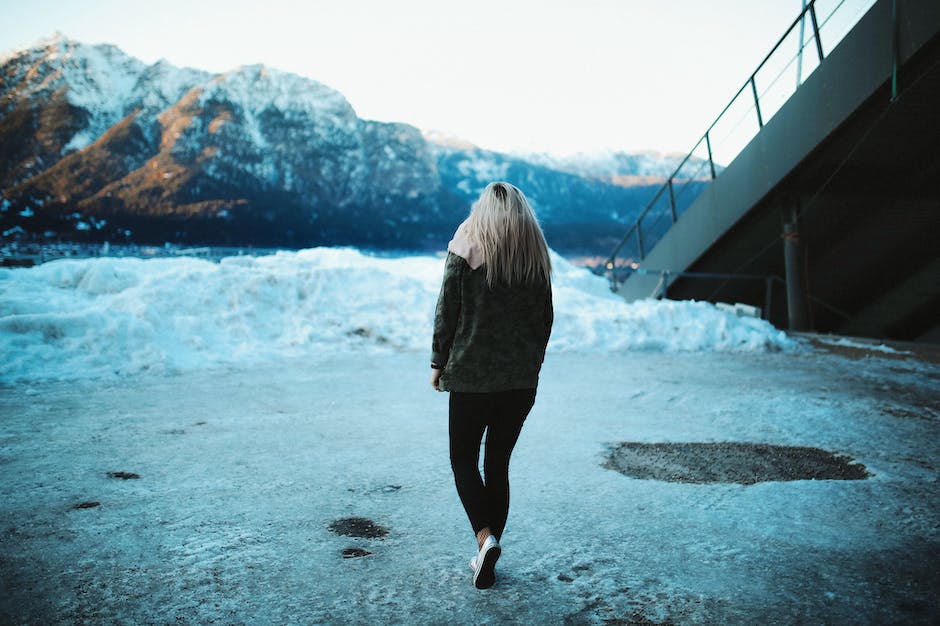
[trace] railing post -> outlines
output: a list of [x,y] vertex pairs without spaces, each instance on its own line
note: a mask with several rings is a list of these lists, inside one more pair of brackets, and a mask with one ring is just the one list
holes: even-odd
[[759,104],[759,99],[757,90],[756,86],[755,75],[752,74],[750,80],[758,122],[760,129],[763,125],[763,121]]
[[803,48],[803,42],[805,35],[806,0],[802,0],[802,11],[800,15],[800,23],[797,59],[796,78],[796,88],[799,88],[802,82],[802,70]]
[[637,238],[637,244],[640,261],[644,259],[645,255],[641,230],[641,223],[637,222],[636,234]]
[[708,153],[709,162],[711,174],[711,178],[714,180],[716,178],[716,174],[714,164],[712,153],[712,150],[710,142],[709,131],[705,135],[706,142]]
[[673,186],[673,181],[671,177],[668,180],[668,186],[670,202],[671,213],[673,225],[677,220],[677,216]]
[[605,267],[609,282],[609,287],[611,292],[617,292],[619,287],[616,275],[616,252],[614,252],[606,262]]
[[815,10],[815,1],[810,1],[809,9],[818,56],[819,62],[822,63],[824,57]]

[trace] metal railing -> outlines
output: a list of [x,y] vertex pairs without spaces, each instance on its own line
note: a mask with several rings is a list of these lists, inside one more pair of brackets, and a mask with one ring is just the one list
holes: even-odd
[[[705,188],[718,176],[723,168],[719,163],[730,163],[825,59],[823,40],[831,51],[876,1],[874,0],[807,0],[805,6],[770,51],[751,74],[642,211],[606,261],[606,269],[611,282],[611,289],[616,291],[621,282],[638,268],[639,264]],[[804,52],[811,44],[813,48],[804,56]]]

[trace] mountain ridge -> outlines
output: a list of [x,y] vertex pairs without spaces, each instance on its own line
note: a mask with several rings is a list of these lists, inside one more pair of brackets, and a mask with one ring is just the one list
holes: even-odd
[[[148,65],[109,44],[86,45],[61,35],[7,54],[0,63],[0,226],[18,236],[60,239],[299,246],[347,244],[386,247],[436,248],[446,241],[484,185],[494,179],[507,179],[524,189],[535,205],[547,234],[559,248],[597,248],[615,240],[652,194],[669,162],[631,162],[628,154],[615,157],[624,171],[567,165],[545,159],[541,162],[487,150],[459,141],[444,142],[408,124],[360,119],[342,93],[312,79],[254,63],[216,74],[174,66],[163,59]],[[634,175],[639,185],[614,184]],[[95,229],[78,228],[78,224],[95,223]]]

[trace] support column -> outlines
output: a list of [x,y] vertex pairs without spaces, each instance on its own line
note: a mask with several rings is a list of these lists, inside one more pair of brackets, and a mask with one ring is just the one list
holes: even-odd
[[806,331],[810,329],[808,298],[803,249],[799,238],[798,223],[794,214],[789,222],[785,223],[783,237],[789,329],[796,331]]

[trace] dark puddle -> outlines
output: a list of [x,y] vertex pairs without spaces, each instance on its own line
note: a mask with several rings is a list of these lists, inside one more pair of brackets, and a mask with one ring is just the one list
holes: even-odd
[[686,483],[735,483],[747,485],[768,481],[817,480],[862,480],[870,476],[865,466],[848,457],[817,448],[729,442],[713,443],[643,443],[626,442],[612,445],[603,466],[634,478]]
[[88,501],[79,503],[73,505],[72,509],[85,509],[94,508],[100,506],[100,502],[94,501]]
[[367,518],[357,517],[350,517],[336,520],[330,523],[329,528],[330,531],[340,535],[364,538],[383,538],[388,534],[388,530],[382,526]]
[[367,550],[361,548],[355,547],[343,549],[341,553],[344,559],[352,558],[356,558],[368,556],[374,554]]
[[367,494],[384,493],[394,493],[400,490],[402,485],[389,484],[379,487],[366,489],[354,488],[353,487],[347,488],[347,491],[351,493],[363,493]]
[[353,330],[347,331],[346,335],[352,337],[359,337],[365,339],[375,339],[376,342],[382,344],[388,343],[388,339],[382,335],[376,335],[371,329],[363,327],[359,327]]
[[139,479],[141,475],[131,472],[127,472],[119,471],[117,472],[108,472],[107,475],[110,478],[121,479],[125,480],[134,479]]

